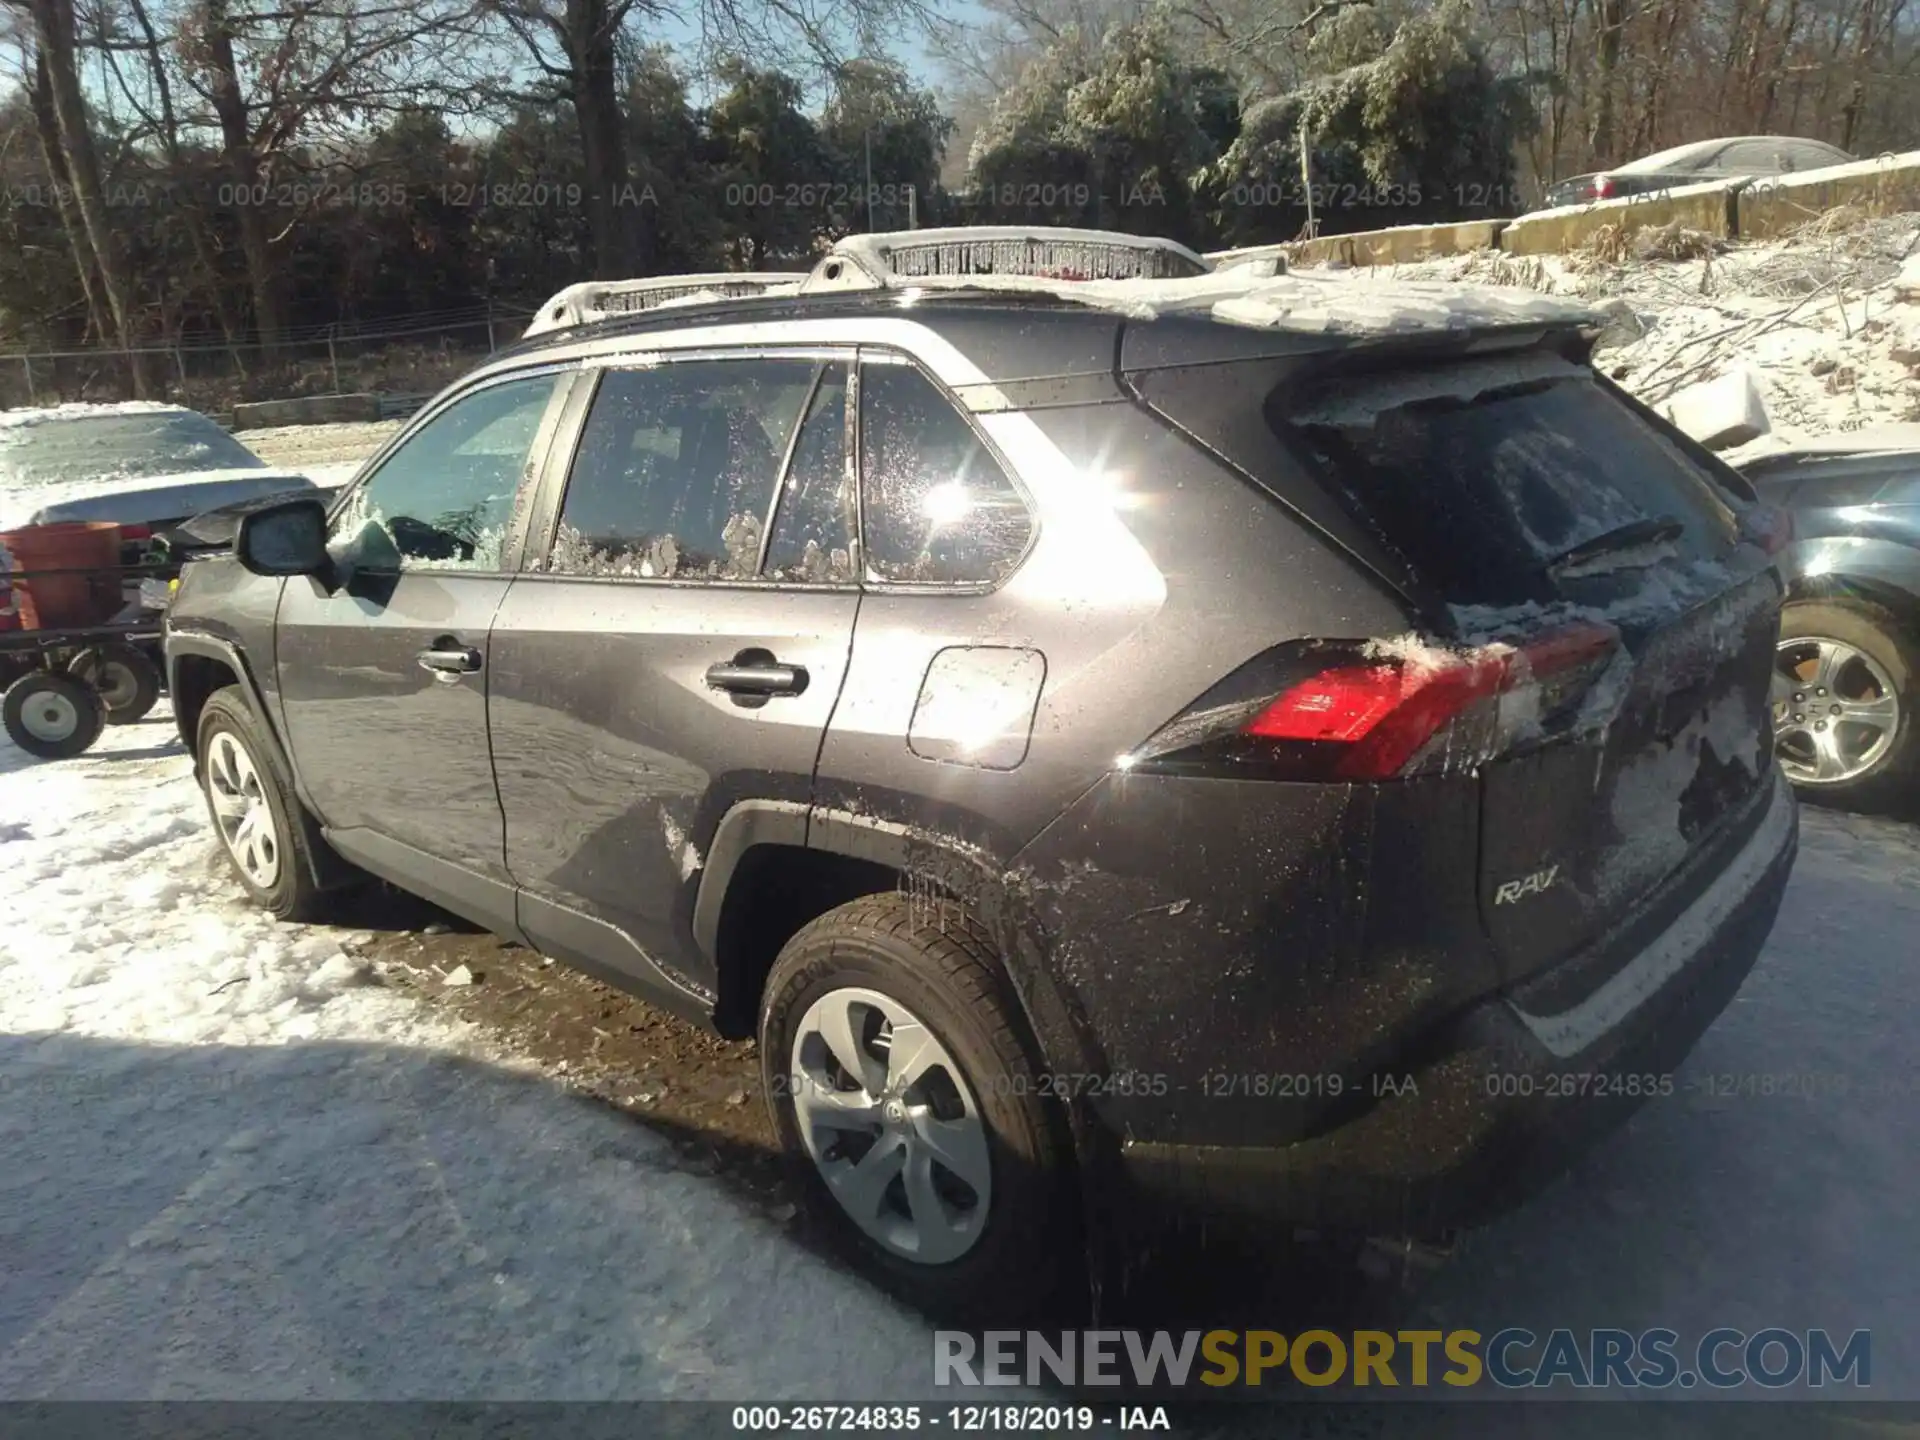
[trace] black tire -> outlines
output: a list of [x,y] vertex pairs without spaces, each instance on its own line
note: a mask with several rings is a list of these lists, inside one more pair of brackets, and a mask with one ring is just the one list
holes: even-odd
[[93,687],[66,674],[36,670],[18,678],[7,689],[0,710],[7,734],[19,748],[42,759],[63,759],[82,754],[96,742],[106,725],[106,706]]
[[[1920,753],[1920,733],[1916,733],[1914,677],[1920,673],[1920,659],[1897,618],[1887,610],[1864,601],[1823,599],[1792,602],[1783,608],[1780,645],[1784,656],[1794,641],[1834,640],[1855,649],[1884,671],[1897,701],[1898,712],[1891,742],[1868,768],[1843,780],[1823,782],[1805,780],[1788,773],[1803,794],[1845,804],[1879,805],[1902,797],[1911,790]],[[1790,753],[1795,743],[1784,733],[1780,741],[1783,756]],[[1784,723],[1791,726],[1791,713]]]
[[[324,844],[313,821],[293,793],[291,782],[279,765],[276,751],[263,737],[260,726],[236,687],[218,689],[204,704],[197,728],[195,778],[207,803],[216,843],[227,857],[236,880],[254,903],[281,920],[308,923],[325,919],[331,908],[332,894],[315,882],[313,858],[316,846]],[[276,875],[270,885],[259,885],[246,873],[223,837],[220,816],[213,802],[207,776],[210,753],[218,735],[228,734],[243,748],[259,781],[260,792],[272,816],[280,852]]]
[[[885,1287],[931,1314],[962,1320],[1005,1320],[1031,1313],[1081,1272],[1072,1159],[1064,1117],[1041,1088],[1042,1071],[989,937],[964,907],[948,900],[888,892],[858,899],[824,914],[798,931],[782,949],[765,986],[759,1028],[763,1085],[774,1125],[812,1219],[857,1264]],[[865,1233],[836,1202],[802,1140],[789,1067],[795,1029],[818,998],[848,986],[877,992],[900,1004],[921,1021],[954,1060],[985,1124],[991,1179],[987,1219],[971,1249],[945,1264],[927,1264],[902,1256]]]
[[85,650],[68,665],[68,673],[94,686],[101,694],[106,707],[106,723],[113,725],[131,724],[145,717],[158,701],[162,688],[162,676],[159,668],[147,654],[133,645],[121,642],[111,642]]

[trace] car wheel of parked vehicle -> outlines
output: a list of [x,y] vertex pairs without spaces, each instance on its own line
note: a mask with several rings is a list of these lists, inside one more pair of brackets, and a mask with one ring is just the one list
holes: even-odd
[[131,724],[145,717],[158,701],[162,685],[161,671],[150,657],[133,645],[122,643],[112,643],[84,650],[68,667],[69,673],[93,686],[99,693],[106,707],[106,723],[112,725]]
[[1857,799],[1880,798],[1906,780],[1914,766],[1915,739],[1910,695],[1915,666],[1895,619],[1882,609],[1857,602],[1805,601],[1784,607],[1771,696],[1777,754],[1790,781],[1829,796]]
[[21,677],[7,688],[0,711],[7,734],[19,748],[42,759],[66,759],[84,752],[98,739],[106,723],[106,708],[99,694],[89,685],[66,674],[36,670]]
[[315,882],[309,853],[314,842],[312,824],[279,771],[272,752],[259,733],[259,724],[234,688],[216,691],[205,704],[198,727],[197,774],[216,830],[239,881],[252,900],[281,920],[309,921],[321,918],[328,897]]
[[890,892],[853,901],[815,919],[787,942],[767,982],[759,1030],[763,1079],[774,1124],[815,1214],[885,1284],[931,1310],[956,1315],[1014,1315],[1052,1291],[1070,1254],[1072,1199],[1062,1117],[1052,1113],[989,939],[963,906]]

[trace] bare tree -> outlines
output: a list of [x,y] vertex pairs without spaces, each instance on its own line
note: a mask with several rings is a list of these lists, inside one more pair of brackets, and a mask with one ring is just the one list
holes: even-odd
[[453,100],[451,53],[465,43],[470,7],[456,0],[188,0],[175,19],[176,46],[188,85],[207,107],[227,176],[259,339],[269,359],[274,358],[285,331],[283,288],[278,259],[280,244],[312,206],[328,201],[322,188],[289,186],[301,166],[299,148],[328,126],[439,96]]
[[699,35],[695,59],[705,70],[716,70],[722,57],[780,64],[793,71],[797,57],[821,81],[830,78],[845,59],[872,47],[876,36],[942,29],[934,0],[689,0],[482,0],[483,6],[532,64],[538,77],[531,86],[480,80],[476,89],[496,100],[511,103],[568,103],[578,127],[596,277],[615,278],[645,272],[654,261],[654,213],[633,190],[621,97],[622,57],[633,52],[629,31],[644,22],[676,21]]
[[102,170],[79,76],[74,0],[22,0],[33,23],[36,90],[42,90],[56,133],[58,162],[71,189],[72,207],[78,222],[73,228],[84,243],[76,247],[76,262],[84,268],[89,258],[105,301],[103,318],[110,322],[112,341],[128,352],[132,384],[137,397],[149,391],[146,369],[132,348],[137,338],[137,322],[127,267],[108,210]]
[[621,33],[639,0],[485,0],[489,9],[521,44],[542,77],[532,99],[563,99],[571,104],[579,131],[585,181],[583,201],[587,208],[597,278],[619,278],[637,273],[652,260],[651,245],[640,245],[639,206],[633,202],[618,71]]
[[[125,0],[132,32],[123,40],[117,35],[110,10],[96,10],[93,43],[102,54],[120,96],[140,122],[126,137],[133,144],[150,138],[159,144],[170,179],[169,191],[198,269],[198,289],[230,346],[237,346],[242,337],[240,322],[228,300],[227,283],[209,227],[202,196],[183,192],[182,186],[198,170],[183,141],[183,122],[175,104],[171,60],[145,0]],[[138,56],[142,66],[136,77],[129,77],[119,64],[120,53],[129,51]]]

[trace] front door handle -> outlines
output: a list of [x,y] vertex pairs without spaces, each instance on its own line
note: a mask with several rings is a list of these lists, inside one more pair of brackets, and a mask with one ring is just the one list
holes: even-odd
[[780,663],[770,652],[760,649],[749,649],[741,652],[730,661],[717,663],[706,669],[705,680],[709,687],[730,692],[739,704],[763,704],[770,697],[778,695],[799,695],[808,686],[808,673],[804,667]]
[[417,659],[420,666],[431,673],[437,681],[452,683],[464,675],[477,672],[482,668],[483,658],[476,648],[461,645],[451,637],[441,637],[430,647],[417,653]]

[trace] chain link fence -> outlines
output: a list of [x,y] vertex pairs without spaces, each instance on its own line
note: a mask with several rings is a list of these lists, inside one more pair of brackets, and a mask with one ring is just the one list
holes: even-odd
[[171,344],[144,344],[126,349],[105,347],[0,350],[0,407],[46,406],[75,401],[107,402],[134,398],[136,367],[145,371],[146,393],[207,412],[229,411],[235,403],[333,393],[371,392],[432,393],[523,333],[532,307],[504,304],[467,310],[414,315],[377,322],[315,326],[287,332],[275,346],[197,336]]

